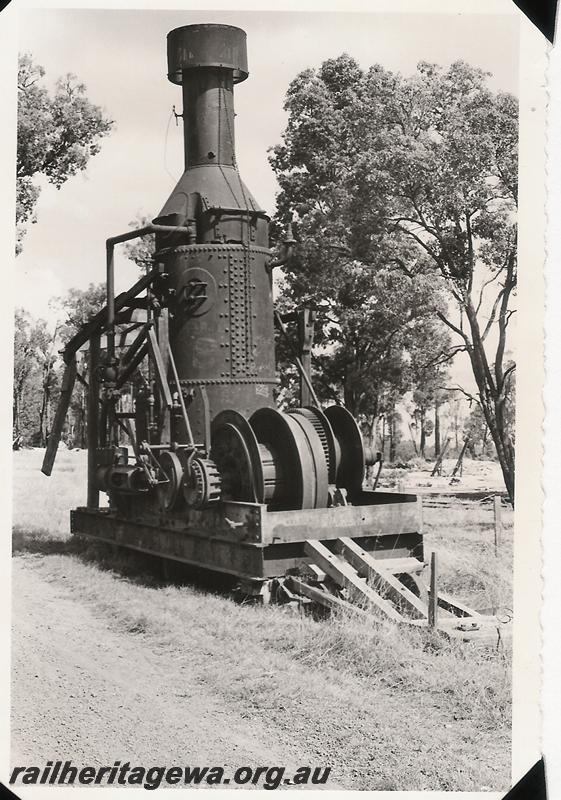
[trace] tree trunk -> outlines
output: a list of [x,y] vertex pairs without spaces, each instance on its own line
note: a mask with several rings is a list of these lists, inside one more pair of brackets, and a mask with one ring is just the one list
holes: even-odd
[[435,411],[434,440],[434,450],[435,460],[439,456],[441,451],[440,430],[439,404],[438,400],[435,400]]
[[[457,453],[459,449],[459,418],[458,405],[456,400],[454,411],[454,423],[455,445],[455,449]],[[438,415],[438,407],[436,404],[435,409],[435,422],[436,424],[436,419]]]
[[412,443],[413,443],[415,455],[418,457],[419,453],[415,437],[410,423],[408,423],[408,426]]
[[14,392],[13,422],[15,436],[20,436],[20,397],[18,392]]
[[422,458],[426,459],[425,453],[426,441],[426,412],[423,410],[420,415],[420,423],[421,427],[420,438],[419,452]]
[[392,415],[389,420],[389,459],[391,463],[395,462],[396,458],[396,447],[395,424],[395,417],[396,416]]
[[48,389],[46,381],[48,379],[48,375],[43,384],[42,399],[39,414],[39,426],[40,446],[46,446],[46,442],[47,430],[46,432],[47,422],[48,396]]
[[488,426],[491,437],[495,446],[505,485],[511,502],[514,507],[515,465],[514,448],[508,436],[504,416],[504,410],[505,398],[498,395],[488,364],[475,310],[470,300],[466,304],[466,313],[470,326],[472,337],[472,346],[469,353],[473,372],[478,388],[479,397],[483,413]]

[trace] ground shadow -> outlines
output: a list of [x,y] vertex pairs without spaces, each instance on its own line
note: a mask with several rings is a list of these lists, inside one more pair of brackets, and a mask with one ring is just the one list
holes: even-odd
[[152,555],[134,551],[117,545],[95,541],[79,535],[58,536],[44,529],[32,530],[14,526],[12,537],[12,555],[27,554],[47,556],[60,555],[72,556],[87,564],[93,565],[102,570],[116,573],[120,577],[139,585],[156,588],[168,586],[189,586],[199,591],[220,595],[234,596],[238,581],[235,577],[211,571]]

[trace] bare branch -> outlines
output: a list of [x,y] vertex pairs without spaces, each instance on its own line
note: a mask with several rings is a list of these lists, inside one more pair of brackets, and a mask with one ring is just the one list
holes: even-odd
[[481,340],[484,341],[489,333],[495,321],[496,316],[499,305],[504,295],[505,291],[505,287],[503,286],[495,299],[491,312],[484,330],[481,336]]
[[461,387],[457,385],[458,386],[452,387],[446,387],[442,386],[436,387],[442,391],[447,391],[454,392],[458,391],[465,395],[471,403],[472,402],[480,403],[479,399],[473,395],[467,392]]
[[441,312],[437,311],[436,313],[439,319],[464,340],[466,347],[466,349],[469,353],[472,344],[469,338],[465,332],[455,325]]
[[496,280],[503,271],[506,265],[503,265],[494,273],[490,279],[484,282],[481,288],[479,296],[479,300],[476,309],[476,314],[478,314],[482,303],[484,291],[486,287]]
[[508,262],[507,273],[498,321],[499,325],[499,337],[495,359],[495,376],[497,388],[503,385],[503,361],[506,344],[506,333],[509,316],[507,316],[508,310],[508,304],[511,292],[515,285],[515,277],[514,273],[515,267],[515,253],[512,249]]
[[447,351],[442,351],[434,358],[419,367],[422,369],[426,369],[430,367],[444,364],[452,360],[459,352],[467,352],[467,347],[464,345],[458,345],[451,348]]

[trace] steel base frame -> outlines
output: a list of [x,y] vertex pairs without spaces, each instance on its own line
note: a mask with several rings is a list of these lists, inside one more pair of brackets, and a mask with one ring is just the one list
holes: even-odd
[[377,558],[415,557],[423,561],[422,516],[421,504],[415,495],[363,491],[356,499],[358,504],[322,509],[269,512],[265,505],[236,502],[226,502],[205,510],[190,509],[180,514],[142,511],[125,516],[115,510],[83,507],[71,510],[71,532],[76,534],[209,570],[230,574],[249,581],[261,581],[285,575],[289,571],[311,560],[304,543],[310,539],[326,542],[346,537],[358,540],[363,549],[376,554]]

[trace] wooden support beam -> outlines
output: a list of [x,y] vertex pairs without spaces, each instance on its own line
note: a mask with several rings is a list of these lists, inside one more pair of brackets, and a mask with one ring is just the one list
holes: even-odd
[[[420,598],[407,588],[388,568],[384,568],[384,559],[374,559],[371,554],[364,550],[348,536],[337,540],[336,546],[340,548],[342,555],[354,568],[360,576],[367,579],[382,596],[386,596],[400,607],[405,609],[415,618],[427,619],[427,608]],[[422,566],[420,561],[418,566]]]
[[389,618],[397,622],[407,621],[394,607],[389,601],[383,598],[371,587],[367,584],[366,580],[358,576],[354,568],[347,562],[332,553],[320,542],[316,540],[307,540],[304,545],[305,553],[312,558],[316,564],[328,574],[338,585],[348,589],[353,599],[376,607]]
[[[107,324],[107,306],[105,306],[70,339],[63,351],[63,358],[67,364],[70,359],[80,348],[84,344],[92,337],[101,333]],[[142,291],[153,282],[159,273],[158,269],[154,269],[141,278],[127,291],[118,295],[115,299],[115,313],[124,308]]]
[[77,363],[74,354],[67,364],[63,374],[59,403],[55,415],[51,431],[48,439],[47,446],[41,470],[47,476],[51,475],[66,418],[77,374]]
[[170,392],[165,365],[153,327],[148,330],[148,343],[156,371],[156,376],[159,389],[162,396],[163,403],[167,408],[171,408],[172,404],[171,392]]
[[304,569],[309,573],[313,580],[319,583],[323,583],[326,578],[326,573],[313,563],[309,563],[304,565]]
[[437,595],[439,608],[441,608],[452,613],[455,617],[467,617],[482,618],[483,615],[480,614],[451,596],[442,592],[438,592]]
[[328,608],[340,608],[358,615],[364,616],[368,613],[357,606],[342,599],[324,589],[311,586],[305,582],[294,576],[288,576],[285,581],[285,585],[288,584],[288,588],[293,592],[316,602]]
[[100,349],[100,335],[96,334],[90,339],[89,356],[89,377],[87,425],[88,469],[87,507],[94,509],[99,507],[99,492],[96,479],[97,451],[99,444],[99,383]]
[[438,620],[438,601],[437,578],[437,557],[435,552],[431,552],[430,583],[430,587],[428,613],[428,622],[429,628],[436,628]]
[[494,495],[494,544],[495,556],[498,557],[499,549],[501,544],[503,532],[502,519],[502,503],[500,495]]
[[[388,572],[393,575],[404,574],[418,574],[422,572],[426,569],[427,563],[413,557],[388,558],[381,556],[380,558],[376,558],[375,561],[379,569],[384,571],[384,573]],[[374,558],[370,552],[369,555],[373,558]]]

